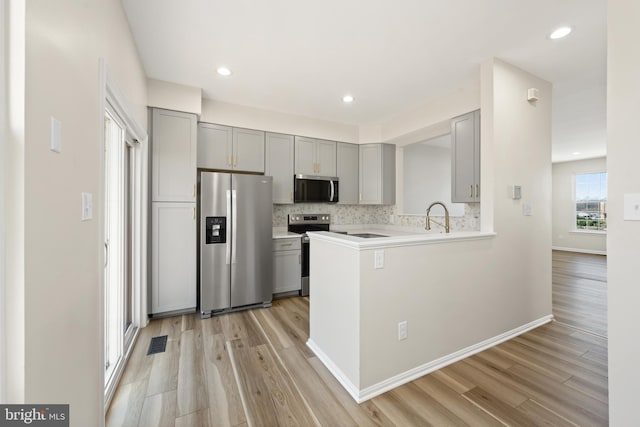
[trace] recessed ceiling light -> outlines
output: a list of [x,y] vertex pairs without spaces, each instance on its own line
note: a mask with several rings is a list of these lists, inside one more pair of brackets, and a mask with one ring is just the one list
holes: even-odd
[[571,33],[572,29],[571,27],[560,27],[552,32],[549,37],[551,38],[549,39],[559,39],[565,37]]
[[574,155],[579,155],[582,153],[578,152],[573,152],[572,155],[576,156]]
[[217,69],[217,73],[222,76],[229,76],[232,74],[230,69],[226,67],[220,67]]
[[354,97],[351,95],[348,94],[344,96],[343,97],[342,99],[344,103],[352,103],[354,101]]

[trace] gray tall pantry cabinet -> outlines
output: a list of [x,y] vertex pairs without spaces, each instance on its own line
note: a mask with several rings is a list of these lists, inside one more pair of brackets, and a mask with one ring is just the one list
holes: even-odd
[[457,203],[469,203],[480,202],[480,110],[476,111],[451,119],[452,163],[452,181],[451,185],[452,191],[452,202]]
[[197,151],[197,115],[160,109],[151,109],[151,143],[152,147],[151,176],[151,284],[149,313],[153,315],[177,311],[196,310],[196,252],[197,244],[196,195],[197,173],[196,159]]
[[293,204],[294,147],[294,137],[290,135],[266,132],[265,155],[265,175],[273,177],[273,183],[272,192],[274,204]]

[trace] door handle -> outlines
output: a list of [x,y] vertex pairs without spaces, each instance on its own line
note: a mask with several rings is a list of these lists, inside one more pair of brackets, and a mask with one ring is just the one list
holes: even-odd
[[230,154],[228,154],[228,159],[227,164],[228,166],[232,166],[232,155]]
[[330,185],[330,190],[329,201],[332,202],[334,201],[334,197],[335,193],[334,183],[333,180],[331,180],[329,181]]
[[476,197],[479,197],[479,184],[476,184]]
[[105,255],[104,268],[106,268],[108,264],[109,258],[109,246],[108,242],[106,242],[104,243],[105,251]]
[[237,166],[237,155],[238,154],[234,155],[234,159],[233,164],[234,167]]
[[192,219],[196,220],[194,219],[196,219],[196,214],[195,210],[196,211],[195,207],[193,208],[192,209]]
[[469,197],[473,197],[473,185],[470,185],[469,196]]
[[[231,246],[232,242],[228,235],[227,237],[227,241],[225,245],[226,247],[226,263],[228,266],[231,262]],[[227,206],[226,214],[227,218],[228,218],[231,212],[231,191],[227,189],[226,194],[226,208]],[[229,232],[228,226],[227,225],[227,235]]]
[[232,218],[232,235],[231,240],[232,248],[231,263],[234,264],[236,263],[236,250],[237,246],[236,242],[237,230],[237,197],[236,190],[231,190],[231,200],[232,208],[231,206]]

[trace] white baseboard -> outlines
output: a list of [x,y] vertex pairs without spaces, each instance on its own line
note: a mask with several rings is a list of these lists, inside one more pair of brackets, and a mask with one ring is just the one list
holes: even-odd
[[553,315],[548,315],[506,332],[427,363],[421,365],[387,379],[361,390],[348,379],[340,369],[311,339],[307,340],[307,345],[341,384],[357,403],[361,403],[374,397],[442,368],[513,338],[545,324],[553,320]]
[[606,251],[596,250],[583,249],[575,248],[564,247],[552,246],[552,250],[565,251],[570,252],[583,253],[590,254],[603,255],[607,255]]

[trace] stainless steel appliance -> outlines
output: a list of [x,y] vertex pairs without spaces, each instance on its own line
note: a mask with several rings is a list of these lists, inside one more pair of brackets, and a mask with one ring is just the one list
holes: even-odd
[[305,296],[309,295],[310,246],[308,235],[306,233],[310,231],[329,231],[330,227],[330,214],[290,214],[288,217],[288,231],[300,234],[302,234],[302,244],[301,295]]
[[200,231],[199,274],[200,305],[201,317],[206,318],[221,313],[259,306],[271,306],[272,290],[272,177],[255,175],[222,173],[201,171],[199,177],[199,209]]
[[327,177],[303,175],[294,175],[294,203],[337,203],[339,200],[339,181],[337,177]]

